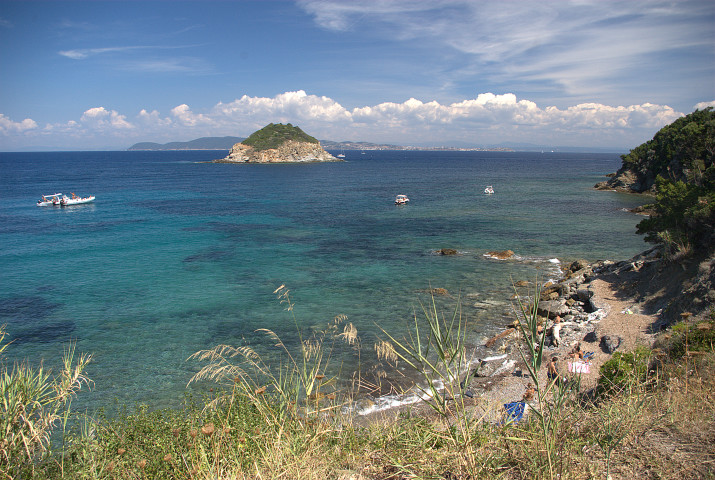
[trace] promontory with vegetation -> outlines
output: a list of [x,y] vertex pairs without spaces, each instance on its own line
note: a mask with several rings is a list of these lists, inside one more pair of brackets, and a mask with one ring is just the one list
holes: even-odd
[[302,131],[299,127],[289,124],[271,124],[255,132],[241,142],[233,145],[228,156],[222,159],[215,160],[214,163],[275,163],[318,162],[333,162],[341,160],[333,156],[323,149],[318,140]]
[[[51,377],[39,362],[9,365],[2,354],[8,345],[0,327],[0,478],[183,479],[286,479],[397,480],[417,478],[444,479],[715,479],[715,118],[711,108],[691,113],[660,130],[653,139],[624,154],[621,170],[598,188],[637,192],[648,205],[638,230],[653,247],[631,259],[574,260],[557,280],[543,284],[532,279],[514,279],[513,322],[484,344],[490,356],[473,363],[468,327],[459,309],[442,313],[443,288],[430,288],[429,298],[415,316],[411,331],[377,343],[372,361],[390,371],[409,371],[422,380],[422,390],[414,403],[367,418],[354,415],[354,401],[364,389],[378,389],[373,378],[356,374],[352,387],[339,386],[329,372],[335,367],[332,347],[341,342],[355,349],[360,345],[360,334],[340,315],[322,333],[283,339],[266,330],[270,343],[282,352],[282,361],[271,365],[247,344],[215,346],[191,356],[204,365],[191,381],[205,386],[205,398],[188,399],[182,408],[157,410],[141,406],[109,418],[73,410],[72,398],[92,383],[85,373],[90,355],[75,357],[73,347],[66,351],[62,370]],[[292,125],[269,125],[233,148],[235,161],[246,162],[290,145],[321,146]],[[288,290],[283,285],[274,292],[289,313],[294,307]]]

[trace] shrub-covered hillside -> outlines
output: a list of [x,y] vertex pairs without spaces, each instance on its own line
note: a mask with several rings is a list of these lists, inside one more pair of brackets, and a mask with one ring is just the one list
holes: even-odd
[[653,214],[638,224],[638,233],[645,234],[647,241],[682,250],[706,253],[713,250],[715,242],[715,113],[711,107],[704,110],[698,110],[661,129],[651,140],[637,147],[624,157],[621,171],[628,170],[635,173],[643,190],[648,190],[652,178],[655,186],[656,200],[653,206]]
[[319,143],[318,140],[302,131],[299,127],[289,124],[274,124],[272,123],[254,133],[241,143],[252,147],[258,151],[269,149],[277,148],[285,142],[291,140],[300,142]]

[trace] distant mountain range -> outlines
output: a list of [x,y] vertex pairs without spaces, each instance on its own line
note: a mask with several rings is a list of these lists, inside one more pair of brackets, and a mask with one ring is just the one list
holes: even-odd
[[[538,151],[608,153],[624,153],[628,149],[595,147],[580,147],[546,146],[522,143],[505,143],[498,145],[476,147],[472,146],[406,146],[349,141],[338,142],[327,140],[320,140],[321,146],[327,150],[426,150],[479,151]],[[164,144],[149,142],[143,142],[132,145],[127,150],[230,150],[234,144],[244,141],[245,137],[225,136],[227,137],[205,137],[185,142],[171,142]]]
[[165,144],[161,144],[152,142],[142,142],[132,145],[128,150],[214,150],[230,150],[234,144],[244,141],[246,137],[239,137],[228,136],[224,137],[204,137],[185,142],[170,142]]

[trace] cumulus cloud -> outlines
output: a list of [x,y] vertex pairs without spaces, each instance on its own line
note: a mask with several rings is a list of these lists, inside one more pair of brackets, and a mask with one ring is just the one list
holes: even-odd
[[84,112],[81,118],[81,121],[91,127],[100,128],[108,128],[108,127],[120,129],[131,129],[135,127],[126,120],[126,116],[120,114],[114,110],[109,111],[103,107],[95,107],[89,109]]
[[229,103],[219,103],[214,109],[215,114],[229,118],[241,119],[249,116],[291,118],[298,120],[302,119],[324,121],[348,121],[350,115],[339,103],[325,96],[308,95],[304,90],[286,92],[271,98],[261,97],[250,97],[246,95]]
[[143,125],[155,127],[156,126],[167,126],[172,124],[172,120],[169,118],[162,118],[157,110],[153,110],[149,113],[146,109],[142,109],[137,116],[138,122],[142,123]]
[[695,105],[694,109],[698,109],[700,110],[704,109],[708,107],[715,107],[715,99],[714,101],[706,102],[701,102]]
[[35,129],[39,126],[37,124],[33,119],[27,118],[19,122],[15,122],[11,120],[3,114],[0,114],[0,132],[5,133],[19,133]]
[[183,125],[193,127],[201,125],[211,125],[215,124],[214,120],[210,116],[202,114],[196,114],[192,112],[189,106],[185,104],[181,104],[181,105],[174,107],[171,111],[172,116],[176,119],[176,121]]
[[[356,140],[411,145],[438,142],[444,144],[456,142],[480,145],[509,141],[581,146],[605,145],[612,146],[635,145],[652,136],[658,129],[683,115],[669,106],[646,103],[638,105],[614,106],[597,103],[581,103],[564,108],[542,106],[531,100],[518,98],[514,93],[496,94],[487,92],[457,102],[445,103],[410,98],[402,102],[389,102],[347,109],[330,97],[313,95],[300,90],[269,97],[243,96],[231,102],[217,104],[205,112],[194,112],[188,104],[176,105],[166,116],[155,110],[142,109],[131,123],[119,112],[101,107],[87,109],[78,121],[46,127],[45,133],[71,132],[76,136],[112,136],[116,138],[148,140],[186,140],[201,136],[246,135],[271,122],[294,123],[318,138],[337,140]],[[0,131],[16,133],[38,127],[31,119],[14,123],[0,113]],[[711,106],[714,102],[702,102],[698,107]]]

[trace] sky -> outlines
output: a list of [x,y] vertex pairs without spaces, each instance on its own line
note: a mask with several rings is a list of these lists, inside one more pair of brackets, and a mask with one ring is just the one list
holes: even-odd
[[292,123],[318,139],[423,146],[485,146],[517,144],[630,149],[649,139],[663,126],[696,109],[715,105],[715,0],[654,0],[650,1],[568,0],[427,0],[168,1],[0,1],[0,151],[55,150],[123,150],[138,142],[186,141],[205,136],[246,136],[269,123]]

